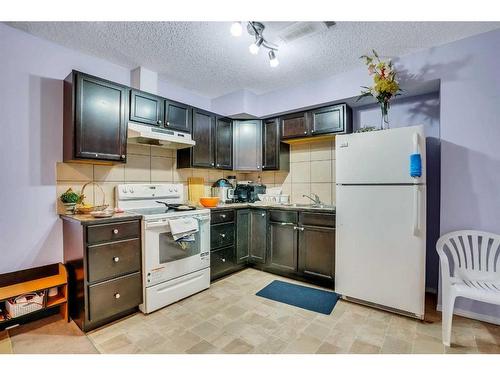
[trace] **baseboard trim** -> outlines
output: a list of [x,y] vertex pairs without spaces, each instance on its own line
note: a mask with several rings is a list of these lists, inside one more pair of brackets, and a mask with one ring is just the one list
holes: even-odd
[[[482,314],[476,313],[469,311],[455,308],[454,311],[454,315],[458,315],[464,317],[481,321],[493,324],[500,325],[500,317],[496,317]],[[442,305],[438,304],[436,308],[437,311],[441,311],[442,313]]]

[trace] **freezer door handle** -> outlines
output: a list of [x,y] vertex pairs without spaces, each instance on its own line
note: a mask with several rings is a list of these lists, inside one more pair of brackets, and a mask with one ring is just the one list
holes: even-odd
[[419,226],[420,220],[420,188],[419,184],[414,186],[413,202],[413,206],[414,210],[413,215],[413,232],[414,236],[418,236],[420,233],[420,224]]

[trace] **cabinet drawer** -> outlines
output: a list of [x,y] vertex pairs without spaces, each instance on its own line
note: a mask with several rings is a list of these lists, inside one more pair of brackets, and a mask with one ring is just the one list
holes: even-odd
[[214,249],[229,246],[234,244],[234,223],[229,223],[225,224],[211,225],[211,249]]
[[335,214],[316,213],[310,212],[300,212],[300,224],[307,225],[327,227],[335,227]]
[[137,306],[142,302],[142,292],[141,273],[138,272],[131,275],[125,276],[105,282],[93,285],[89,287],[89,321],[96,322],[120,313]]
[[95,282],[138,271],[141,269],[141,244],[139,239],[127,240],[90,246],[88,248],[88,282]]
[[90,244],[109,241],[113,241],[128,238],[139,237],[140,233],[140,220],[134,221],[120,222],[114,223],[94,225],[88,226],[87,231],[87,242]]
[[215,224],[227,222],[233,222],[234,220],[234,210],[212,210],[211,213],[211,224]]
[[297,223],[298,221],[298,213],[294,211],[276,210],[270,210],[269,216],[271,222],[280,222],[293,223]]
[[235,249],[233,245],[229,247],[224,248],[211,252],[211,279],[216,278],[232,270],[236,266],[235,257]]

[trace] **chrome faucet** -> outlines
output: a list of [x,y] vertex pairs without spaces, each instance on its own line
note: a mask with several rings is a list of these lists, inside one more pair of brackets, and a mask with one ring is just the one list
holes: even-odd
[[305,194],[303,194],[303,197],[305,197],[313,201],[315,205],[320,205],[322,204],[318,195],[313,193],[310,194],[314,197],[312,197]]

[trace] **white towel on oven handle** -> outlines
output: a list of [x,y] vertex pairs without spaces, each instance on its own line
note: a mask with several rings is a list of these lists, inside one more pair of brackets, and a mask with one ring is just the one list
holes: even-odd
[[188,217],[183,218],[170,220],[169,219],[169,224],[173,239],[176,241],[183,238],[191,235],[199,231],[199,226],[198,221],[194,218]]

